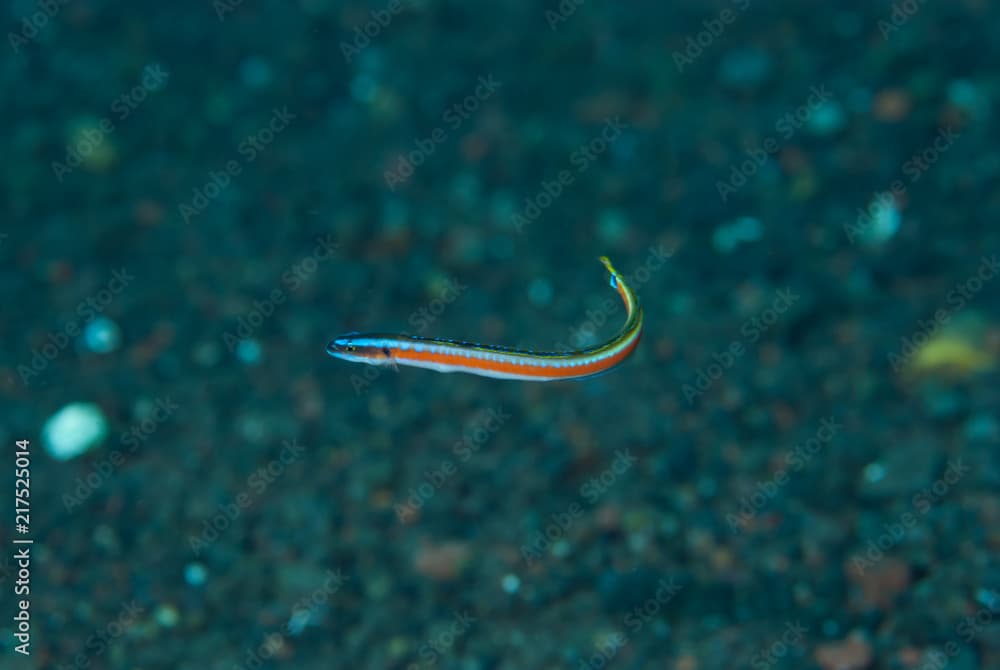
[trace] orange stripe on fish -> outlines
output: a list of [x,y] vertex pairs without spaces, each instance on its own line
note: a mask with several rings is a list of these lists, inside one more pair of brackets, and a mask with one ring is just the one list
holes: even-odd
[[626,321],[620,332],[604,344],[584,349],[564,352],[542,352],[444,339],[417,337],[403,334],[351,333],[334,338],[327,346],[327,353],[340,359],[375,365],[400,365],[425,368],[443,372],[461,372],[489,377],[530,381],[545,381],[583,378],[603,373],[617,366],[629,356],[638,344],[643,326],[643,314],[636,295],[606,257],[599,258],[610,274],[610,284],[619,294],[627,309]]

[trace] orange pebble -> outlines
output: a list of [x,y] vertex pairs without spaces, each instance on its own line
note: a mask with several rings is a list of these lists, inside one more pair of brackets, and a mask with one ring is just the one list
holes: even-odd
[[414,560],[414,567],[419,574],[437,581],[449,581],[457,577],[463,569],[469,556],[470,550],[466,543],[455,541],[448,541],[436,544],[424,544],[418,550]]
[[873,112],[876,118],[882,121],[891,122],[899,121],[907,116],[911,108],[912,104],[909,94],[901,89],[885,89],[876,95],[873,106]]

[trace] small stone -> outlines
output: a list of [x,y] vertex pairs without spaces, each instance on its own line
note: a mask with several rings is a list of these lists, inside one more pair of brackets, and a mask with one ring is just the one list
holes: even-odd
[[885,89],[877,93],[873,100],[873,113],[877,119],[887,122],[895,122],[904,119],[909,113],[912,106],[911,96],[903,89]]
[[860,635],[853,634],[844,640],[820,645],[816,648],[815,657],[818,664],[825,670],[863,670],[871,664],[873,657],[871,645]]
[[464,568],[469,557],[470,551],[469,547],[466,543],[455,541],[447,541],[437,544],[425,544],[418,550],[414,560],[414,567],[418,573],[436,581],[449,581],[458,577]]
[[397,659],[410,652],[412,646],[410,642],[407,638],[400,636],[394,636],[389,641],[387,647],[387,652],[390,658]]
[[990,610],[994,612],[1000,613],[1000,593],[986,588],[979,588],[975,595],[976,601]]
[[964,428],[964,434],[966,439],[970,441],[996,441],[1000,436],[1000,427],[994,417],[988,414],[984,413],[975,416],[969,419]]
[[807,122],[807,128],[809,132],[816,136],[825,137],[835,134],[843,128],[846,123],[846,115],[842,107],[836,101],[827,101],[822,103],[811,113]]
[[[928,386],[921,394],[921,400],[929,417],[937,419],[950,419],[959,415],[965,408],[966,403],[961,394],[952,389],[934,386]],[[935,339],[930,344],[920,348],[914,355],[914,363],[910,366],[920,370],[926,359],[922,353],[939,340]]]
[[866,483],[875,484],[881,482],[885,475],[885,469],[880,463],[875,462],[867,465],[863,471],[863,476]]
[[752,217],[741,217],[730,223],[721,225],[714,230],[712,241],[714,248],[721,253],[730,253],[742,244],[759,240],[763,233],[763,228],[759,220]]
[[154,616],[154,620],[161,626],[165,628],[172,628],[178,624],[180,617],[178,611],[172,604],[162,604],[155,609]]
[[561,539],[554,542],[550,551],[553,557],[561,559],[568,557],[572,550],[572,546],[567,540]]
[[290,635],[297,636],[303,632],[309,624],[313,615],[313,611],[308,608],[300,608],[293,612],[287,623],[287,627]]
[[884,499],[903,496],[915,491],[933,480],[935,471],[939,464],[938,452],[925,441],[916,440],[905,450],[889,450],[878,460],[867,465],[863,470],[858,493],[862,497],[868,499]]
[[[847,578],[860,586],[860,598],[864,608],[876,608],[888,612],[893,606],[898,596],[906,591],[911,582],[911,573],[909,565],[903,560],[892,557],[884,557],[877,561],[866,561],[864,556],[858,562],[852,561],[847,571]],[[862,566],[862,562],[867,562],[868,566]]]
[[260,345],[256,340],[250,339],[242,339],[238,344],[236,350],[237,357],[244,363],[248,365],[255,365],[260,362],[262,351]]
[[105,524],[100,524],[94,530],[92,537],[94,544],[109,553],[113,554],[118,552],[120,548],[120,543],[117,535],[115,531],[112,527]]
[[686,653],[677,657],[677,659],[674,666],[675,670],[698,670],[699,667],[697,657],[692,654]]
[[378,574],[369,578],[364,585],[366,596],[372,601],[377,602],[383,600],[393,591],[394,583],[391,577],[386,574]]
[[976,119],[982,119],[988,115],[990,105],[988,96],[973,83],[965,79],[958,79],[948,84],[947,93],[949,102]]
[[107,130],[108,118],[100,119],[92,117],[84,117],[72,121],[67,144],[69,148],[80,155],[80,163],[86,170],[97,173],[104,172],[117,161],[117,151],[112,140],[112,133]]
[[89,351],[101,354],[110,353],[119,348],[121,340],[121,331],[115,322],[103,316],[94,319],[88,323],[84,330],[83,337],[84,344]]
[[893,238],[899,230],[901,225],[901,215],[894,197],[882,193],[868,207],[868,217],[861,227],[859,237],[863,245],[872,248],[879,248]]
[[772,58],[767,52],[752,48],[728,51],[723,57],[719,69],[719,78],[722,84],[735,88],[744,89],[753,89],[765,82],[771,73],[772,65]]
[[504,591],[509,594],[514,594],[520,589],[520,579],[515,575],[509,574],[502,577],[501,585]]
[[202,342],[196,346],[193,352],[192,357],[195,363],[202,367],[213,367],[221,360],[221,351],[219,346],[214,342]]
[[65,461],[85,453],[102,442],[106,438],[108,431],[107,421],[99,407],[91,403],[72,403],[64,407],[46,421],[41,432],[43,447],[55,460]]
[[204,565],[196,562],[186,564],[184,572],[185,581],[192,586],[201,586],[206,582],[208,573]]

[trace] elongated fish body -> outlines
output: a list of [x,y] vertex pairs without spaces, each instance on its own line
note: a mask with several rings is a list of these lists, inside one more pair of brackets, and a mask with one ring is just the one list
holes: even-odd
[[606,343],[585,349],[563,352],[539,352],[514,348],[435,338],[416,337],[402,334],[352,333],[336,337],[327,346],[327,353],[339,359],[369,364],[419,367],[442,372],[461,372],[494,378],[530,381],[543,381],[577,379],[600,374],[617,366],[629,356],[638,344],[643,326],[643,314],[636,295],[606,257],[599,259],[610,274],[610,285],[618,292],[626,307],[626,321],[620,332]]

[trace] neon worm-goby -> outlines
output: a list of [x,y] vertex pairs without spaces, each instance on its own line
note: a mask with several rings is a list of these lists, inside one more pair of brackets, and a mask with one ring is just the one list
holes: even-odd
[[620,332],[604,344],[574,351],[560,352],[539,352],[508,347],[473,343],[445,339],[418,337],[401,334],[349,333],[333,339],[327,346],[327,354],[347,361],[378,365],[422,367],[440,372],[461,372],[495,378],[534,381],[566,380],[587,377],[603,373],[615,367],[631,354],[639,341],[643,324],[643,314],[636,295],[606,257],[600,257],[600,261],[610,274],[610,286],[618,292],[626,307],[626,321]]

